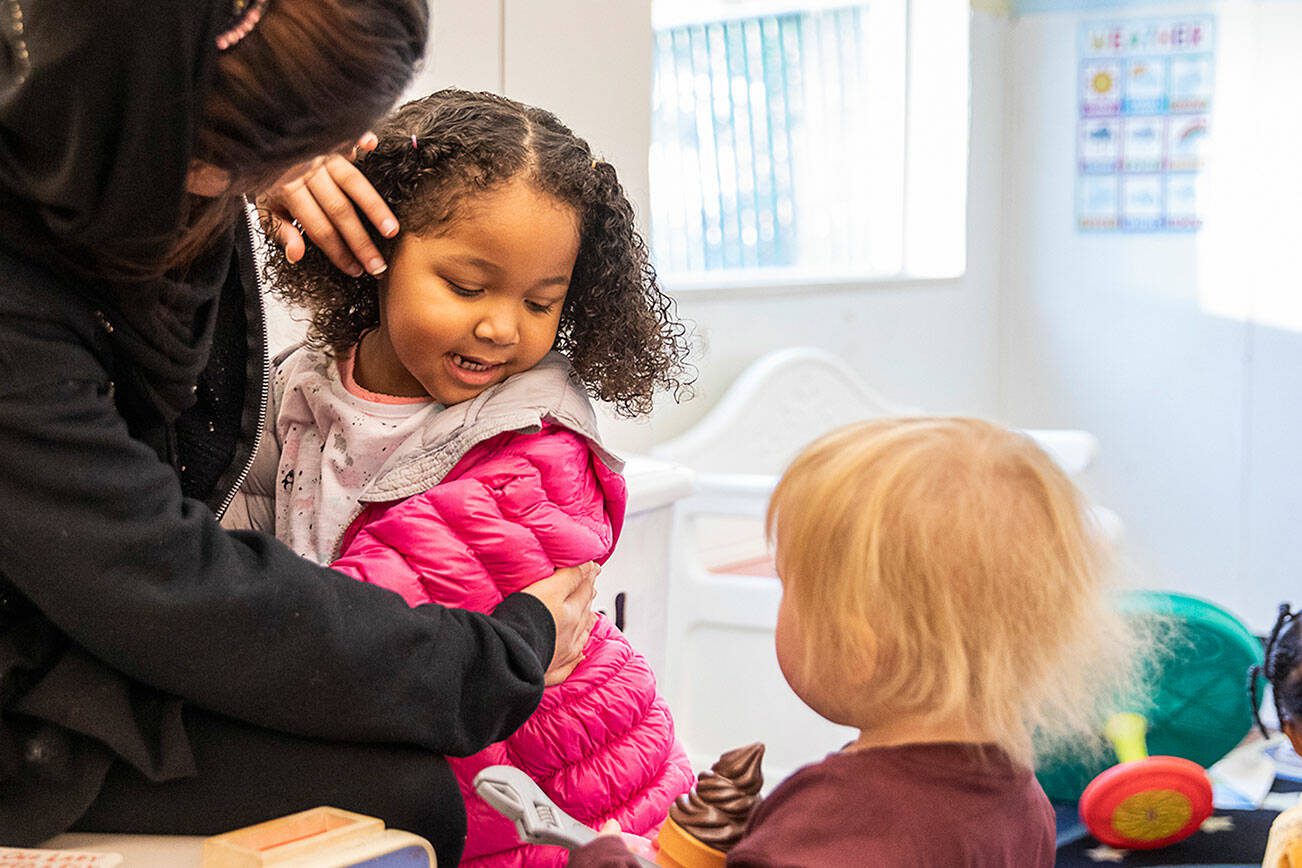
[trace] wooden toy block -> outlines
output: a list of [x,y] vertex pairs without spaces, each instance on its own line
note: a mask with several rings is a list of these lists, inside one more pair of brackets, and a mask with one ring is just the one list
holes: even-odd
[[436,860],[432,847],[423,838],[406,832],[385,829],[383,820],[330,807],[319,807],[222,834],[205,840],[203,847],[202,868],[341,868],[364,864],[369,868],[435,868]]

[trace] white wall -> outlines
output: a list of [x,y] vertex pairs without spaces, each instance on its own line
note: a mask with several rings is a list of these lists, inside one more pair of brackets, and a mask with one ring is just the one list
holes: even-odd
[[[1302,455],[1296,432],[1302,428],[1302,299],[1294,253],[1302,237],[1302,221],[1295,203],[1302,192],[1302,172],[1296,147],[1302,128],[1296,85],[1302,78],[1302,4],[1241,1],[1093,12],[1028,14],[1015,21],[1010,34],[1005,176],[1008,181],[1000,362],[1001,412],[1023,425],[1084,427],[1099,435],[1103,451],[1089,482],[1100,500],[1117,510],[1127,527],[1129,549],[1144,584],[1201,594],[1222,603],[1259,629],[1269,626],[1276,601],[1302,594],[1302,546],[1298,545],[1302,497]],[[1211,10],[1217,17],[1217,62],[1204,231],[1190,236],[1081,234],[1074,230],[1076,35],[1081,20]]]
[[502,25],[504,9],[501,0],[429,0],[431,19],[431,37],[424,63],[407,91],[406,98],[422,96],[440,88],[454,86],[470,90],[501,91],[502,67]]

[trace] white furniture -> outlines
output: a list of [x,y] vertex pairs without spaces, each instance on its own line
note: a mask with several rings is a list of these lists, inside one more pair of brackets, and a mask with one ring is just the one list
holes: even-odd
[[663,680],[666,670],[668,630],[667,615],[675,504],[690,494],[694,485],[694,473],[680,465],[643,456],[631,456],[627,461],[624,471],[629,496],[625,520],[620,539],[612,556],[603,567],[597,582],[598,592],[595,605],[619,625],[631,643],[647,658],[658,678]]
[[[653,454],[696,471],[697,492],[682,502],[676,530],[675,567],[669,602],[669,660],[663,686],[674,714],[678,731],[696,768],[706,768],[724,751],[756,740],[766,743],[765,776],[769,785],[854,738],[854,731],[830,724],[805,707],[789,690],[776,663],[772,639],[781,592],[763,534],[763,513],[780,472],[805,445],[834,428],[864,419],[921,414],[919,409],[891,403],[866,384],[849,366],[822,350],[793,347],[771,353],[753,363],[695,428],[653,450]],[[1076,475],[1088,466],[1098,448],[1096,438],[1084,431],[1028,431],[1068,474]],[[1104,510],[1096,510],[1109,535],[1119,534],[1119,522]]]

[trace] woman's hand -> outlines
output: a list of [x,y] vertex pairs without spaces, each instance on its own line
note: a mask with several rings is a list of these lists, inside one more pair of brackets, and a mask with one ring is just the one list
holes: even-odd
[[[290,262],[297,262],[305,253],[304,233],[322,250],[337,268],[355,277],[366,271],[373,275],[382,273],[387,265],[365,229],[358,211],[386,237],[393,237],[400,229],[396,218],[365,176],[343,154],[332,154],[309,163],[307,168],[284,178],[258,199],[258,206],[272,216],[270,231]],[[378,142],[375,134],[367,132],[352,150],[353,156],[373,150]]]
[[536,597],[547,607],[556,624],[556,640],[553,656],[545,675],[545,686],[552,686],[563,682],[581,661],[583,649],[596,621],[596,616],[591,607],[596,594],[595,580],[601,568],[592,561],[579,566],[560,569],[550,577],[523,588],[522,592]]

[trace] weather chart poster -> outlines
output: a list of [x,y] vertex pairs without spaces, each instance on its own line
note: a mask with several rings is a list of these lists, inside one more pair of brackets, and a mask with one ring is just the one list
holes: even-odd
[[1208,15],[1160,20],[1088,22],[1080,27],[1079,102],[1077,149],[1077,226],[1081,231],[1188,232],[1200,229],[1199,182],[1209,125],[1212,92],[1214,19]]

